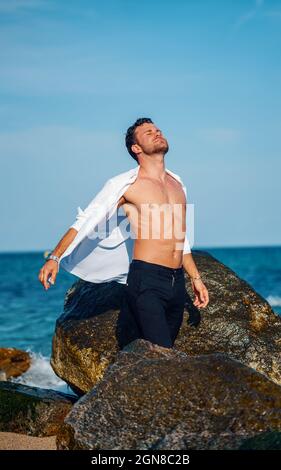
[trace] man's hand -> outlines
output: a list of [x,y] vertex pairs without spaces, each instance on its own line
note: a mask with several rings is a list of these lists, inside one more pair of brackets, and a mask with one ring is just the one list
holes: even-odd
[[201,279],[194,279],[196,280],[191,280],[192,289],[193,289],[195,296],[195,300],[193,303],[196,307],[200,308],[202,307],[206,307],[209,302],[209,296],[208,291]]
[[[58,271],[58,263],[54,260],[48,260],[43,266],[40,270],[39,273],[38,278],[41,283],[45,289],[47,291],[50,287],[50,283],[54,285]],[[51,275],[50,281],[48,283],[48,280]]]
[[[38,277],[39,280],[42,284],[45,290],[49,289],[50,285],[55,283],[56,277],[59,270],[59,266],[56,260],[49,259],[43,266],[40,271]],[[62,255],[72,242],[76,236],[79,231],[72,227],[68,229],[52,252],[52,254],[57,256],[60,258]],[[50,284],[47,282],[51,275]]]

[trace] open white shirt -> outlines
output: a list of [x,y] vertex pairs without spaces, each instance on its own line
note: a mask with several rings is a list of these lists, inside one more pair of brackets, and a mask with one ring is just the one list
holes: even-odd
[[[70,226],[78,231],[75,238],[60,258],[60,267],[84,280],[95,283],[114,281],[121,283],[126,283],[129,267],[132,257],[134,238],[129,235],[131,230],[129,221],[123,210],[122,216],[122,206],[117,210],[118,201],[132,183],[136,180],[140,166],[139,166],[108,179],[100,191],[83,211],[79,206],[75,222]],[[166,172],[180,182],[186,197],[186,188],[178,175],[165,168]],[[190,245],[187,236],[185,235],[183,254],[191,253]],[[102,234],[100,229],[101,225],[104,230]]]

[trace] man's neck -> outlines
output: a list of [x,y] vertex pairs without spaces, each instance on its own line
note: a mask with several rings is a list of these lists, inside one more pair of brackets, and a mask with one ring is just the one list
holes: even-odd
[[140,162],[140,166],[139,173],[140,176],[144,176],[162,181],[164,181],[166,177],[166,173],[164,160],[164,156],[163,155],[151,156],[150,154],[149,158],[147,158],[142,162]]

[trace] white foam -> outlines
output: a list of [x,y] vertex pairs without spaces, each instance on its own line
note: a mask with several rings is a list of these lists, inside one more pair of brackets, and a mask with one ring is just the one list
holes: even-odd
[[274,307],[280,307],[281,305],[281,297],[279,296],[273,296],[271,295],[266,298],[266,299],[271,306]]
[[16,378],[12,378],[11,381],[16,383],[20,383],[25,385],[60,391],[65,393],[74,394],[68,385],[55,374],[50,364],[50,358],[42,355],[41,353],[35,353],[29,350],[27,351],[31,356],[31,366],[25,373],[20,376]]

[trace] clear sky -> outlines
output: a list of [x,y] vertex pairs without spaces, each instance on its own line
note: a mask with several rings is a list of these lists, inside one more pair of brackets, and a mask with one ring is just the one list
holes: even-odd
[[240,246],[281,244],[280,189],[281,161],[281,0],[107,0],[103,2],[96,0],[0,0],[0,190],[1,212],[0,251],[52,249],[75,219],[78,206],[85,207],[108,178],[136,166],[124,143],[125,130],[139,117],[150,117],[161,129],[169,142],[170,149],[165,158],[166,167],[180,175],[187,188],[188,202],[194,205],[195,227],[195,247]]

